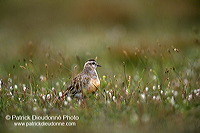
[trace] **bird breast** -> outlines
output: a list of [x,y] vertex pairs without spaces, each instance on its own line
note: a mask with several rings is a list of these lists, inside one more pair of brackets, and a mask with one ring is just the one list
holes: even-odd
[[92,93],[96,91],[97,91],[97,90],[100,85],[100,81],[98,77],[94,79],[91,79],[89,85],[89,86],[87,90],[87,92]]

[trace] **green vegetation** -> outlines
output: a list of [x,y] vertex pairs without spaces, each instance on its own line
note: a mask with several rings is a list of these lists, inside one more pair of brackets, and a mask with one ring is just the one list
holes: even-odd
[[[116,130],[120,132],[124,130],[135,130],[139,132],[145,132],[149,131],[156,132],[166,132],[170,131],[175,132],[196,132],[199,128],[200,117],[199,114],[200,109],[199,105],[200,99],[199,70],[200,62],[199,55],[200,49],[194,45],[187,49],[178,48],[159,45],[149,47],[140,47],[127,50],[117,50],[113,47],[105,50],[105,53],[98,57],[98,61],[103,67],[98,70],[101,80],[101,86],[97,92],[93,95],[88,95],[83,105],[75,99],[70,100],[66,98],[63,102],[52,103],[60,93],[66,89],[67,84],[73,76],[82,69],[85,58],[76,57],[72,57],[65,59],[62,55],[50,54],[48,49],[45,53],[36,52],[35,55],[43,58],[36,58],[33,56],[11,62],[14,64],[7,67],[9,75],[2,77],[1,84],[1,118],[4,124],[9,130],[11,122],[4,120],[4,117],[9,114],[22,115],[30,115],[34,114],[42,116],[45,115],[76,115],[81,118],[78,120],[76,130],[86,130],[92,131],[98,128],[104,131]],[[62,130],[64,127],[57,127],[56,130]],[[21,131],[20,127],[15,127],[17,131]],[[29,43],[26,47],[33,47]],[[68,126],[66,130],[72,130]],[[26,53],[31,53],[31,49]]]
[[[42,2],[37,6],[39,1],[22,3],[19,1],[1,1],[0,8],[1,13],[0,28],[0,111],[0,131],[5,132],[87,132],[108,132],[119,133],[123,132],[154,133],[166,133],[170,132],[175,133],[194,133],[200,131],[200,48],[199,15],[198,1],[178,1],[178,5],[170,1],[166,2],[155,1],[146,3],[146,1],[139,2],[135,1],[119,2],[109,1],[108,5],[106,1],[96,1],[86,0],[86,2],[74,2],[69,0],[65,2],[57,1]],[[82,70],[85,61],[91,58],[96,58],[98,63],[103,66],[97,70],[101,81],[101,86],[95,94],[86,94],[86,98],[83,103],[76,99],[66,98],[65,100],[54,103],[55,98],[60,95],[66,88],[71,79]],[[80,118],[76,121],[76,126],[36,127],[38,126],[26,127],[14,126],[14,121],[5,119],[7,115],[18,115],[57,116],[62,115],[77,116]],[[176,5],[180,6],[173,8]]]

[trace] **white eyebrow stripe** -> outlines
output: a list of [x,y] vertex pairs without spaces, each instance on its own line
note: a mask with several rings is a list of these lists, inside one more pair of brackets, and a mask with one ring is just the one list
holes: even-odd
[[84,64],[94,63],[97,64],[96,61],[88,61]]

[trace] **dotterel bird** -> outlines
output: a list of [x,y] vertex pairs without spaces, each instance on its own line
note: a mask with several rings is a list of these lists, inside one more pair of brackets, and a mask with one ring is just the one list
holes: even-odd
[[94,59],[90,59],[85,62],[83,70],[78,75],[74,77],[67,88],[67,89],[62,96],[57,99],[62,99],[66,96],[74,97],[80,99],[84,98],[84,93],[93,93],[97,90],[100,85],[100,81],[96,70],[97,67],[101,67]]

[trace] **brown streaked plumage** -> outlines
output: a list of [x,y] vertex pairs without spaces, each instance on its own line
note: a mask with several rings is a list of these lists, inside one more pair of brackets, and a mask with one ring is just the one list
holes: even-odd
[[92,93],[93,93],[97,90],[100,85],[100,81],[98,77],[98,75],[96,69],[97,67],[101,67],[101,66],[97,64],[97,62],[93,59],[91,59],[85,62],[84,67],[81,73],[80,73],[72,79],[69,85],[66,90],[62,96],[58,98],[62,100],[65,96],[69,96],[73,98],[74,97],[80,99],[82,99],[84,96],[83,92]]

